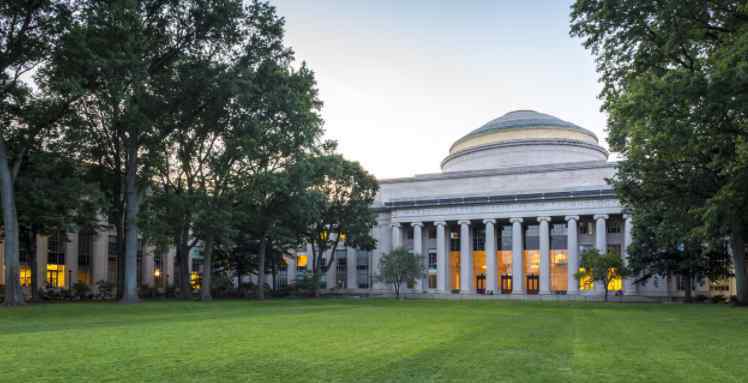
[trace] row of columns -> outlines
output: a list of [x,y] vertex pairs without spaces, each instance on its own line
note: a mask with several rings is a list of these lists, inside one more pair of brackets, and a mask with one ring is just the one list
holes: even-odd
[[[525,218],[513,217],[508,220],[512,225],[512,294],[526,294],[523,257],[523,234],[522,225]],[[564,216],[567,226],[567,265],[568,273],[567,294],[578,294],[578,282],[575,275],[579,268],[578,251],[578,226],[580,217],[575,215]],[[467,293],[472,292],[473,268],[470,220],[459,220],[460,232],[460,291]],[[539,228],[540,273],[539,294],[551,294],[550,277],[550,228],[551,216],[536,217]],[[499,291],[496,258],[496,219],[489,218],[482,221],[485,226],[485,251],[487,255],[486,260],[486,290]],[[445,221],[434,221],[436,230],[437,274],[437,290],[444,292],[449,287],[448,262],[448,252],[446,247],[447,225]],[[608,215],[601,214],[593,217],[595,221],[595,248],[601,252],[607,251],[607,223]],[[414,243],[413,253],[423,254],[423,222],[412,222]],[[624,214],[624,241],[623,258],[627,260],[627,249],[631,242],[631,216]],[[392,249],[402,247],[402,227],[400,223],[392,223]],[[634,293],[633,283],[629,279],[623,283],[626,295]],[[425,283],[422,279],[420,287],[425,290]],[[602,291],[602,286],[596,285],[598,291]]]

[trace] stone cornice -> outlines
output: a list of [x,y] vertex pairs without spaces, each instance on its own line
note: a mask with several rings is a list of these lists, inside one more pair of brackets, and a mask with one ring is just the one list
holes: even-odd
[[558,172],[578,170],[606,168],[614,168],[617,166],[616,162],[600,161],[586,161],[584,162],[576,162],[557,164],[542,165],[482,170],[465,171],[438,173],[419,175],[412,177],[408,177],[378,180],[379,184],[389,184],[443,180],[466,178],[471,178],[491,176],[521,174]]
[[493,205],[512,204],[526,202],[567,201],[575,200],[606,199],[616,198],[615,191],[611,188],[601,189],[554,192],[533,193],[517,194],[494,195],[463,197],[440,198],[386,202],[384,206],[376,210],[389,210],[433,207],[461,206],[480,205]]

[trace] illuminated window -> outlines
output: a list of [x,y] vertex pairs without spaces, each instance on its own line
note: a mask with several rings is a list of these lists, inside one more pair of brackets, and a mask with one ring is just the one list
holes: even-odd
[[[617,275],[617,277],[610,279],[609,283],[608,284],[608,290],[611,291],[619,291],[623,290],[623,281],[621,277]],[[616,272],[614,268],[609,270],[609,275],[610,275]]]
[[297,255],[296,260],[296,264],[297,272],[302,272],[306,270],[308,262],[308,257],[305,255]]
[[191,271],[191,285],[193,289],[199,289],[200,287],[201,281],[200,274],[197,272],[193,271],[192,273]]
[[22,264],[20,268],[20,283],[21,287],[30,287],[31,285],[31,269],[28,265],[24,264]]
[[449,253],[449,258],[450,268],[449,266],[451,277],[451,289],[460,289],[460,255],[459,251],[453,251]]
[[567,290],[568,282],[568,275],[567,254],[566,250],[550,250],[550,256],[551,262],[550,266],[551,278],[551,290],[555,292],[563,292]]
[[66,241],[65,232],[59,231],[49,235],[48,240],[48,246],[47,250],[48,254],[47,269],[47,285],[51,288],[65,288],[65,245]]
[[65,265],[47,264],[47,283],[48,287],[53,288],[65,288]]
[[[594,289],[594,282],[591,276],[588,272],[586,275],[579,279],[579,289],[582,291],[590,291]],[[586,273],[586,269],[580,267],[579,271],[582,272]]]
[[91,280],[90,273],[87,271],[78,271],[77,275],[78,277],[78,281],[86,284],[89,285],[91,284]]

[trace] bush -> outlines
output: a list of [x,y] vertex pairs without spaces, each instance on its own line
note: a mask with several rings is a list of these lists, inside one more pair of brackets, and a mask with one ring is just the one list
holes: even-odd
[[145,299],[158,297],[160,295],[157,288],[156,287],[152,287],[148,285],[142,285],[139,289],[138,293],[139,297]]
[[297,293],[310,296],[314,294],[314,290],[315,282],[319,282],[320,275],[315,276],[312,272],[309,272],[304,273],[302,278],[297,280],[295,285],[296,287]]
[[72,290],[72,295],[79,300],[83,300],[90,299],[92,295],[91,293],[91,289],[85,282],[79,281],[73,285]]
[[739,304],[738,300],[736,295],[731,295],[728,302],[731,304]]
[[719,303],[725,303],[727,302],[727,298],[725,296],[721,295],[715,295],[711,297],[711,302],[716,304]]
[[697,303],[701,303],[705,302],[708,298],[705,295],[701,294],[697,294],[693,299],[693,301]]
[[98,294],[98,298],[108,300],[113,299],[114,284],[107,281],[101,280],[96,282]]
[[165,296],[168,298],[175,298],[176,296],[177,289],[175,285],[172,284],[167,286],[165,292]]
[[215,298],[224,297],[228,297],[237,293],[234,288],[234,285],[232,280],[224,274],[215,274],[211,283],[211,295]]
[[453,294],[458,294],[460,293],[460,289],[452,289],[451,292]]

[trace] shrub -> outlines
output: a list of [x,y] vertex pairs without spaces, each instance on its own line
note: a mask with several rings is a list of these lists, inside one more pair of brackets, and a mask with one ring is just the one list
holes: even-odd
[[697,294],[693,299],[693,301],[697,303],[701,303],[705,302],[708,298],[705,295],[701,294]]
[[727,299],[725,296],[721,295],[715,295],[711,297],[711,302],[714,303],[724,303],[728,300]]
[[139,297],[145,299],[158,297],[159,295],[158,289],[156,287],[152,287],[148,285],[142,285],[139,289],[138,293]]
[[308,272],[303,274],[303,277],[296,281],[296,289],[298,293],[305,295],[310,296],[314,294],[315,278],[319,280],[319,275],[315,277],[314,273]]
[[453,294],[458,294],[460,293],[460,289],[452,289],[451,292]]
[[[221,297],[227,297],[232,295],[232,290],[234,290],[234,286],[233,282],[229,277],[224,274],[216,274],[211,282],[211,294],[214,298]],[[236,292],[233,293],[236,294]]]
[[113,299],[114,295],[113,294],[114,287],[113,283],[103,280],[99,280],[101,281],[96,282],[98,294],[99,299]]
[[72,290],[72,294],[76,299],[83,300],[91,298],[91,289],[85,282],[79,281],[73,285]]

